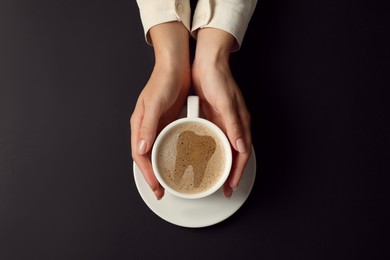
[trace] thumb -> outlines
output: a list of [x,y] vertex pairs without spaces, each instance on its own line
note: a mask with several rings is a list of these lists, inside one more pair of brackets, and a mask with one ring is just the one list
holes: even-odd
[[231,144],[236,151],[240,153],[244,153],[247,151],[247,147],[244,136],[244,130],[242,125],[238,117],[235,113],[227,113],[226,112],[224,122],[225,120],[225,125],[228,138]]
[[149,108],[145,110],[141,125],[139,130],[139,134],[137,148],[137,152],[142,155],[147,153],[150,149],[151,148],[155,138],[160,115],[159,109],[158,109],[150,107]]

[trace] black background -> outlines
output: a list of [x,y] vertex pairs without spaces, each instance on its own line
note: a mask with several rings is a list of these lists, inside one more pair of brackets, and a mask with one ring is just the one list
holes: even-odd
[[154,62],[152,48],[146,44],[136,1],[84,1],[47,1],[0,0],[0,260],[39,259],[159,259],[177,255],[205,259],[389,259],[389,185],[390,129],[389,125],[390,75],[389,5],[384,1],[365,1],[267,0],[259,1],[240,51],[232,54],[232,69],[247,101],[253,120],[253,138],[257,159],[257,178],[252,192],[245,204],[229,219],[207,228],[193,229],[176,226],[161,219],[148,208],[139,195],[133,179],[130,151],[129,119],[139,93],[147,80]]

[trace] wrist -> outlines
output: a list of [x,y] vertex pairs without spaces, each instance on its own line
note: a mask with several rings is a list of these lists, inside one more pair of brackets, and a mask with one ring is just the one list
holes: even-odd
[[235,39],[231,34],[219,29],[211,28],[204,28],[199,30],[197,37],[197,42],[196,47],[195,58],[194,62],[202,64],[227,64],[229,61],[231,50],[234,43]]
[[181,22],[167,22],[155,26],[150,29],[151,38],[153,45],[155,57],[155,62],[157,66],[165,66],[169,69],[177,69],[183,66],[189,65],[190,60],[189,53],[189,32]]
[[178,73],[188,71],[190,68],[190,63],[189,56],[179,56],[167,54],[163,54],[161,55],[156,55],[155,64],[155,68],[157,68],[161,71],[170,72],[174,72]]

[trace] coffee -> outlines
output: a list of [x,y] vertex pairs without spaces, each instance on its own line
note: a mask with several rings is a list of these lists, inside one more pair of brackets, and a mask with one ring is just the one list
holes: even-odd
[[223,173],[225,166],[226,152],[218,136],[206,126],[200,123],[186,122],[178,125],[173,128],[165,135],[158,148],[157,153],[157,164],[160,174],[163,179],[170,187],[179,192],[191,194],[205,191],[211,187],[219,180]]

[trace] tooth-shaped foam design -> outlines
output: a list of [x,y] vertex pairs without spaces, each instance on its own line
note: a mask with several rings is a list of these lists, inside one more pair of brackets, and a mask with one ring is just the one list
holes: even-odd
[[180,182],[186,170],[191,166],[193,170],[193,176],[194,180],[193,185],[195,187],[199,187],[203,179],[207,166],[208,162],[214,153],[216,149],[216,143],[214,139],[210,136],[204,136],[198,135],[192,131],[184,131],[179,135],[177,143],[176,148],[177,153],[176,158],[174,176],[174,180],[175,184]]

